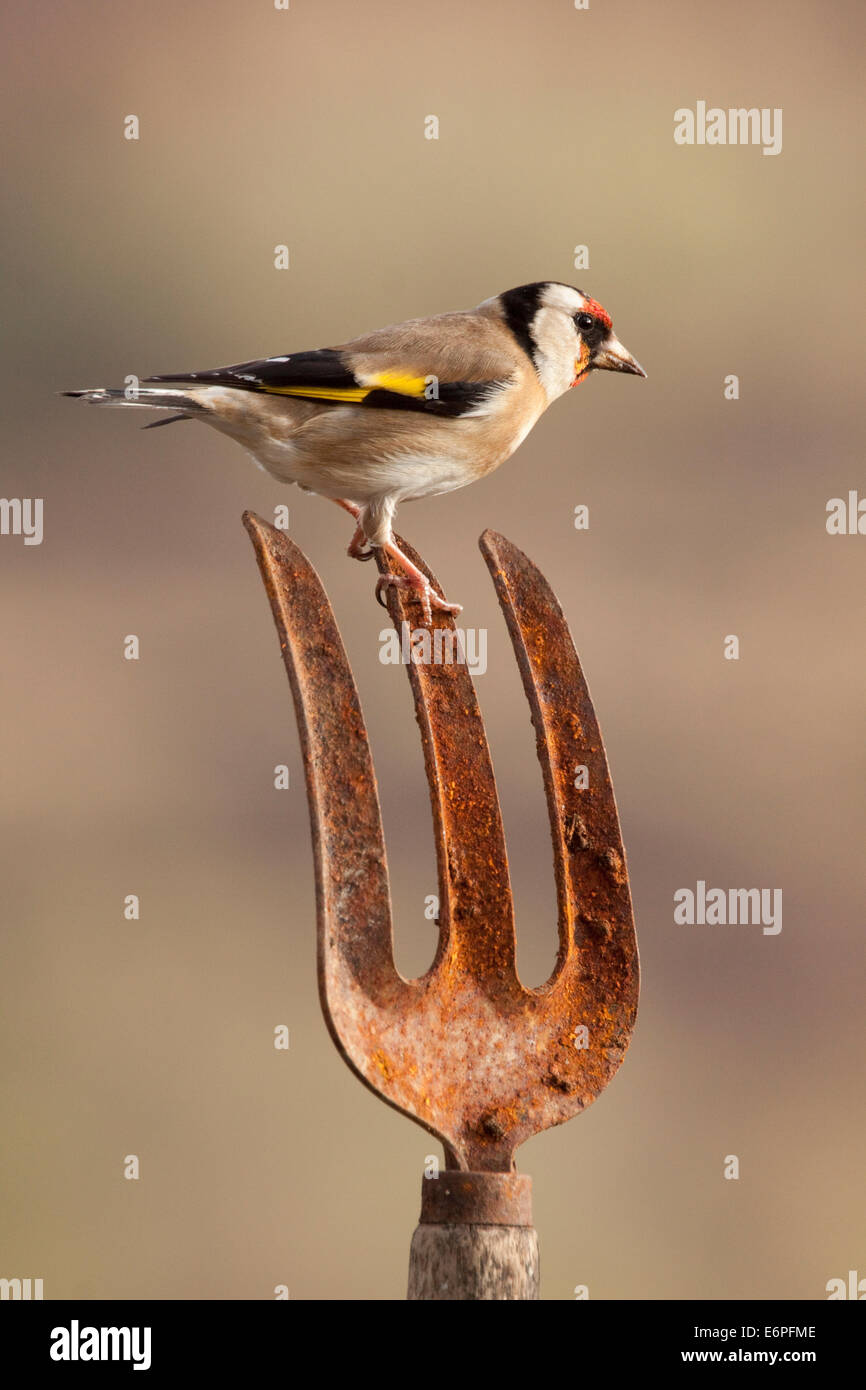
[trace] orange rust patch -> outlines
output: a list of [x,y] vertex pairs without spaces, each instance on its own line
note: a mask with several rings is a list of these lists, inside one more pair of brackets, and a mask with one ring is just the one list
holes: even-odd
[[393,1075],[393,1069],[389,1060],[382,1049],[378,1049],[371,1055],[371,1061],[386,1081],[391,1079]]

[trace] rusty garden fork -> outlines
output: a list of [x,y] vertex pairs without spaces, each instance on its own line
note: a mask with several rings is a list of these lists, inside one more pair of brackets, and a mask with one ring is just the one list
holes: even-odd
[[[422,978],[405,980],[394,965],[388,874],[374,769],[355,683],[327,596],[308,559],[285,535],[251,513],[243,514],[269,597],[294,698],[306,773],[316,867],[319,995],[330,1035],[349,1066],[378,1096],[422,1125],[444,1145],[445,1169],[422,1182],[422,1211],[410,1258],[409,1299],[537,1299],[537,1243],[531,1216],[531,1179],[514,1171],[514,1149],[527,1138],[584,1110],[608,1084],[622,1061],[634,1027],[639,987],[638,958],[626,862],[606,756],[589,692],[560,606],[543,576],[511,542],[489,530],[480,541],[508,627],[531,710],[549,810],[559,911],[559,947],[554,973],[542,988],[525,988],[517,977],[512,899],[499,803],[482,719],[465,661],[411,661],[408,665],[433,809],[439,884],[439,943],[432,966]],[[414,597],[391,585],[386,598],[394,625],[412,624]],[[454,633],[454,617],[436,611],[430,635]],[[439,586],[418,555],[398,537],[400,547]],[[376,551],[381,574],[391,573],[391,561]]]

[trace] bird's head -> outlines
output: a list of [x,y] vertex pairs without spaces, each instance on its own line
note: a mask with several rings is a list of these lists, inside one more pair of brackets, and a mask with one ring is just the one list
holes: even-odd
[[498,306],[509,327],[530,357],[550,401],[581,382],[594,370],[618,371],[646,377],[645,371],[614,335],[610,317],[600,304],[576,288],[557,282],[539,282],[507,291],[486,303]]

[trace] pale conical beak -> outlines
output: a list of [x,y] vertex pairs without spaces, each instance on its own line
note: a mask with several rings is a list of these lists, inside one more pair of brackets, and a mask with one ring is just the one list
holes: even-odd
[[623,346],[616,337],[610,336],[606,342],[593,356],[591,364],[593,368],[623,372],[646,378],[647,374],[637,361]]

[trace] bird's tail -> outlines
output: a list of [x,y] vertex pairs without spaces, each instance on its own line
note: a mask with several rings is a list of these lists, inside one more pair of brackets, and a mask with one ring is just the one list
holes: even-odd
[[138,387],[125,389],[95,388],[61,392],[65,396],[84,399],[88,404],[120,406],[138,406],[175,411],[171,416],[150,422],[145,428],[152,428],[201,415],[207,415],[207,410],[192,392],[180,389]]

